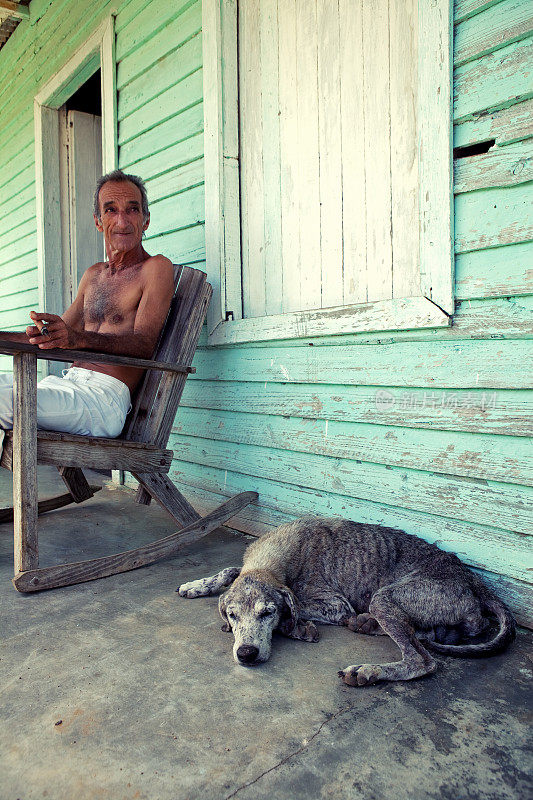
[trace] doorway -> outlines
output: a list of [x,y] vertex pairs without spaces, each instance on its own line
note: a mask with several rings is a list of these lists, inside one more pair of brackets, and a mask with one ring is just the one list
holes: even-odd
[[[81,275],[87,267],[103,258],[103,246],[99,240],[92,214],[92,198],[95,181],[101,174],[112,171],[118,164],[115,43],[114,20],[112,16],[105,20],[37,94],[34,101],[36,173],[36,207],[39,287],[39,306],[41,310],[61,315],[75,295]],[[63,366],[42,361],[41,374],[46,374]]]
[[93,215],[93,193],[96,182],[102,174],[102,129],[101,72],[99,68],[59,109],[60,143],[61,228],[62,248],[62,291],[64,309],[72,303],[84,271],[93,264],[104,259],[103,241],[94,224]]

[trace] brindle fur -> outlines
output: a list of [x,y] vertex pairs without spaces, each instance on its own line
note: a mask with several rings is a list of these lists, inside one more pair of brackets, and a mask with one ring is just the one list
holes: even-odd
[[[456,556],[401,530],[337,519],[307,517],[282,526],[254,542],[246,550],[242,569],[228,568],[213,576],[183,584],[178,590],[181,596],[190,598],[215,594],[232,585],[220,598],[219,609],[224,621],[223,630],[232,630],[235,636],[234,659],[241,664],[250,666],[267,660],[270,654],[272,633],[276,629],[290,637],[310,641],[319,640],[315,623],[343,625],[358,633],[388,634],[399,647],[403,659],[392,663],[351,665],[338,673],[347,685],[360,686],[386,680],[408,680],[435,672],[436,664],[427,648],[446,655],[473,657],[484,656],[502,651],[514,637],[514,620],[505,605]],[[488,625],[487,613],[497,618],[499,630],[492,640],[482,643],[471,643]],[[447,643],[470,640],[466,645]]]

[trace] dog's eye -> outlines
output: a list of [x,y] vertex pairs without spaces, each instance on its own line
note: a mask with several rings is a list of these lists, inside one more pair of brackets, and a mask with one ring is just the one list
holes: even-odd
[[259,616],[261,618],[272,616],[274,614],[274,610],[270,609],[266,609],[260,613]]
[[230,619],[235,620],[236,618],[236,616],[234,612],[230,610],[230,611],[227,612],[227,617]]

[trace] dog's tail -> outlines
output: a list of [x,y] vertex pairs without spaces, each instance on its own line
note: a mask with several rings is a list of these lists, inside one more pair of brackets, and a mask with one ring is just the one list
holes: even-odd
[[475,580],[476,593],[480,598],[485,608],[497,618],[499,629],[494,638],[489,641],[475,644],[453,645],[448,645],[426,640],[423,645],[434,652],[455,657],[468,657],[472,658],[489,656],[499,653],[506,649],[516,636],[515,625],[515,620],[505,605],[480,581]]

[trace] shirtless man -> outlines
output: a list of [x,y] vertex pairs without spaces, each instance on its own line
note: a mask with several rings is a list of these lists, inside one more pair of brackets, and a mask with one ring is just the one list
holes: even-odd
[[[43,312],[31,312],[30,316],[34,323],[23,332],[0,332],[0,339],[29,342],[42,349],[61,348],[103,352],[150,359],[167,315],[174,290],[173,265],[162,255],[150,256],[142,247],[142,236],[150,221],[146,192],[142,179],[116,170],[98,180],[94,202],[94,218],[97,229],[103,233],[107,259],[88,268],[82,277],[75,300],[62,316]],[[49,376],[39,382],[37,390],[37,421],[40,428],[97,436],[119,436],[130,406],[131,394],[142,376],[142,370],[129,367],[92,363],[88,352],[86,360],[74,362],[71,369],[64,371],[63,378]],[[12,376],[0,376],[0,428],[12,428]]]

